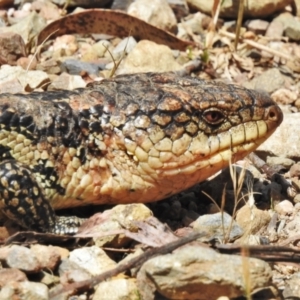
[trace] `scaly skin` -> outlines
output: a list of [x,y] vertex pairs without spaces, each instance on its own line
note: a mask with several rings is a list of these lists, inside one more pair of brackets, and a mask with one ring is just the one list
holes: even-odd
[[228,165],[230,160],[235,161],[242,158],[255,149],[272,134],[282,120],[282,111],[266,94],[237,86],[211,81],[205,81],[190,77],[182,77],[169,73],[156,74],[146,73],[144,74],[124,75],[94,83],[83,89],[17,95],[5,94],[0,95],[0,208],[8,217],[13,219],[24,227],[41,231],[67,232],[72,223],[61,226],[53,210],[91,204],[115,203],[119,204],[157,201],[179,192],[207,178]]

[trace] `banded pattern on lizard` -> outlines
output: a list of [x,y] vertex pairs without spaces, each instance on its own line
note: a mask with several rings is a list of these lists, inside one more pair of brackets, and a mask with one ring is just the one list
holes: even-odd
[[221,169],[227,166],[230,160],[235,161],[242,158],[255,149],[272,134],[282,120],[282,111],[266,94],[234,85],[188,77],[183,77],[170,73],[141,73],[143,74],[124,75],[90,84],[85,88],[72,91],[57,91],[26,94],[0,94],[0,210],[10,218],[26,228],[44,232],[72,233],[73,220],[61,219],[55,216],[54,210],[91,204],[148,202],[160,200],[202,181]]

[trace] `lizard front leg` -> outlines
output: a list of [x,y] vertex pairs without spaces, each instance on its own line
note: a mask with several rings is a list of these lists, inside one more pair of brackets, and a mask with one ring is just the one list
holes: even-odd
[[79,225],[82,223],[82,219],[73,216],[71,217],[62,217],[56,216],[54,211],[49,202],[44,195],[42,190],[38,184],[31,170],[24,165],[14,160],[7,160],[0,163],[0,210],[9,218],[24,228],[40,232],[46,232],[58,234],[75,234]]

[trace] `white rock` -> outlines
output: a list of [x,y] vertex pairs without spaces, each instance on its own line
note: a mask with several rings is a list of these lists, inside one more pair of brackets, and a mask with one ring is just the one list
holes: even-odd
[[135,0],[129,7],[127,11],[128,14],[136,17],[143,20],[148,23],[164,30],[170,31],[176,34],[177,28],[177,23],[175,15],[172,10],[167,1],[168,0]]
[[134,300],[138,299],[137,294],[138,296],[138,292],[136,284],[134,280],[120,279],[115,279],[117,280],[113,280],[100,283],[97,288],[93,297],[93,300],[108,300],[106,299],[115,300]]
[[86,270],[91,274],[95,276],[100,274],[110,269],[114,268],[117,264],[107,256],[107,254],[101,249],[95,246],[91,246],[93,247],[87,247],[79,249],[73,250],[70,254],[69,260],[74,262],[81,267]]
[[285,113],[282,124],[279,126],[275,132],[268,140],[258,147],[259,151],[270,153],[271,155],[278,156],[282,156],[290,158],[297,160],[300,158],[300,135],[296,133],[297,128],[300,128],[300,113]]
[[159,45],[153,42],[146,40],[141,40],[134,48],[122,62],[118,70],[117,69],[117,74],[126,74],[142,72],[163,72],[174,71],[182,69],[182,66],[177,63],[170,48],[164,45]]

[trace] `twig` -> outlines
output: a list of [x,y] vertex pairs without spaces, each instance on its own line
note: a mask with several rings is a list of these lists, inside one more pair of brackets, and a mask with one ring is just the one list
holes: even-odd
[[[248,45],[249,45],[260,50],[265,51],[281,58],[288,60],[294,60],[294,57],[291,55],[285,54],[276,50],[270,48],[260,44],[252,40],[246,39],[241,38],[242,41]],[[232,33],[230,33],[226,31],[221,29],[219,32],[220,34],[229,38],[235,39],[236,35]]]
[[[283,246],[265,245],[254,246],[242,245],[231,245],[221,244],[216,246],[217,250],[218,250],[223,254],[231,254],[248,253],[249,257],[253,257],[264,260],[268,262],[295,262],[299,263],[300,259],[300,250],[287,247]],[[244,250],[247,249],[247,251]]]
[[83,290],[90,289],[101,282],[128,270],[134,268],[141,266],[145,262],[150,259],[158,255],[161,255],[169,253],[173,251],[179,247],[184,245],[206,235],[206,233],[201,233],[197,232],[169,243],[160,247],[147,250],[142,254],[126,262],[119,265],[115,268],[111,270],[105,272],[88,280],[78,282],[67,285],[50,293],[50,299],[51,299],[63,293],[74,291],[79,291]]
[[239,2],[238,15],[236,29],[236,35],[234,43],[234,48],[236,52],[237,48],[237,47],[240,36],[240,32],[242,24],[244,9],[244,0],[240,0]]

